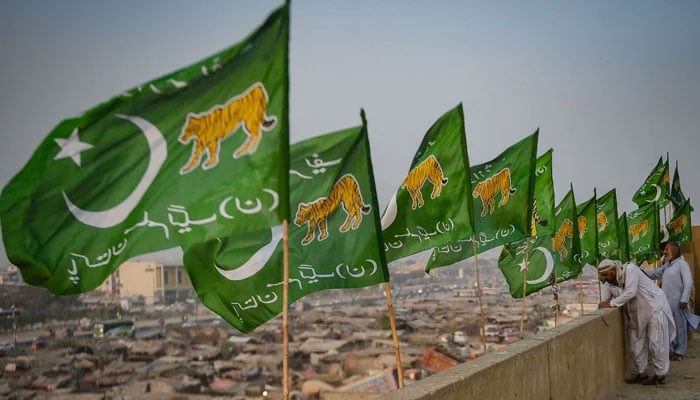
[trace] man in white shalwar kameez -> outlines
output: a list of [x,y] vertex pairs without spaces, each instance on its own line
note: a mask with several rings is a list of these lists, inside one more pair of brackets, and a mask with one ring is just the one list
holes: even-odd
[[[601,299],[600,308],[622,307],[627,304],[625,327],[629,341],[629,349],[635,365],[635,373],[632,378],[625,380],[629,383],[642,383],[650,385],[663,384],[669,369],[670,362],[668,356],[669,344],[675,334],[675,328],[672,314],[664,293],[655,283],[644,274],[639,267],[631,263],[623,265],[618,261],[606,259],[599,264],[598,270],[600,278],[606,282],[606,288],[601,291]],[[655,375],[651,378],[646,373],[649,353],[653,364]]]
[[675,326],[675,339],[670,345],[670,359],[676,361],[682,361],[687,349],[688,330],[686,318],[682,311],[687,308],[693,285],[693,280],[689,265],[682,256],[680,247],[677,243],[669,242],[664,248],[663,253],[665,262],[662,266],[655,270],[647,269],[642,270],[652,279],[661,279],[661,287],[666,296],[673,315]]

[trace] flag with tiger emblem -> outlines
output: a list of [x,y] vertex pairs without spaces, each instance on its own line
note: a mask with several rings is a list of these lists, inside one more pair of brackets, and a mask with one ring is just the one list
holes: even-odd
[[451,265],[474,256],[474,247],[478,253],[530,236],[535,173],[537,156],[536,155],[539,130],[533,133],[510,147],[490,162],[470,167],[473,207],[472,211],[475,219],[475,234],[470,237],[463,237],[452,243],[434,248],[425,270]]
[[629,242],[628,232],[627,217],[627,213],[623,212],[618,219],[618,245],[620,253],[619,261],[625,263],[630,261]]
[[616,190],[614,188],[602,196],[596,199],[596,204],[597,212],[596,217],[598,236],[598,260],[611,259],[620,260],[620,252],[618,238],[618,222],[617,218],[618,212],[617,207]]
[[470,169],[468,157],[462,105],[460,104],[443,115],[431,126],[414,156],[409,172],[391,199],[382,219],[386,255],[389,262],[473,235],[473,220],[470,182],[468,178]]
[[662,156],[660,157],[656,165],[650,173],[641,187],[637,190],[633,196],[633,201],[640,207],[641,207],[647,204],[656,203],[658,207],[663,207],[668,203],[667,194],[669,191],[669,184],[668,159],[665,163]]
[[[675,210],[681,207],[685,202],[686,198],[682,190],[681,185],[679,174],[678,162],[676,160],[676,163],[672,183],[670,189],[670,194],[669,196]],[[692,204],[690,207],[690,212],[694,211]]]
[[636,263],[640,265],[642,261],[654,262],[659,256],[659,234],[660,230],[659,223],[659,214],[656,203],[649,203],[627,214],[627,220],[629,253],[630,259],[636,259]]
[[539,236],[553,233],[554,229],[554,209],[555,205],[552,170],[552,157],[553,149],[550,149],[537,159],[536,163],[534,187],[532,219],[531,224],[531,237]]
[[[291,147],[290,162],[290,196],[293,219],[289,226],[289,304],[313,292],[331,289],[356,288],[388,282],[389,276],[386,264],[366,127],[363,113],[363,126],[315,137],[295,144]],[[283,246],[281,225],[253,234],[231,235],[192,246],[184,253],[184,264],[194,288],[202,302],[238,330],[247,333],[281,313],[283,302]]]
[[692,242],[691,208],[690,199],[687,199],[682,205],[677,208],[668,224],[666,225],[669,235],[669,240],[681,244]]
[[573,188],[572,187],[555,209],[555,219],[556,229],[550,241],[552,253],[555,261],[556,282],[562,282],[577,277],[581,272],[583,267],[578,261],[576,255],[581,254],[581,246],[580,235],[578,231],[578,215]]
[[592,198],[576,206],[577,216],[577,228],[580,241],[580,252],[574,255],[575,259],[582,267],[586,265],[595,265],[598,255],[598,236],[596,204],[596,195],[594,189],[594,194]]

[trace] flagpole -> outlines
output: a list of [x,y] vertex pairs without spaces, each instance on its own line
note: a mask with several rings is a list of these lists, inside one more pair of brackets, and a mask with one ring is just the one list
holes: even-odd
[[289,253],[288,230],[288,223],[286,219],[283,222],[283,305],[282,331],[283,335],[283,375],[282,379],[283,389],[283,400],[289,400],[289,359],[288,361],[289,349],[288,322],[289,294]]
[[[602,302],[602,287],[600,279],[597,278],[596,281],[597,279],[599,294],[599,303]],[[598,277],[597,271],[600,263],[597,259],[596,261],[596,277]]]
[[553,298],[555,301],[554,315],[555,323],[555,328],[558,324],[559,303],[558,288],[556,272],[556,268],[554,268],[552,273],[553,275],[554,281],[552,285],[553,293]]
[[583,316],[584,312],[583,301],[583,275],[582,273],[579,279],[579,294],[580,312],[580,316]]
[[475,235],[470,238],[472,239],[473,249],[475,259],[475,263],[477,286],[477,291],[479,303],[480,310],[481,332],[482,343],[484,352],[482,353],[485,354],[486,352],[486,348],[485,325],[484,315],[480,279],[480,273],[478,259]]
[[398,387],[403,389],[404,385],[403,371],[400,353],[400,348],[397,331],[396,324],[395,314],[393,306],[392,295],[391,289],[390,282],[385,282],[384,285],[386,296],[387,305],[391,329],[396,360],[397,365],[397,369]]
[[527,275],[529,263],[529,256],[530,238],[526,238],[526,248],[524,262],[523,288],[522,307],[521,311],[520,332],[520,338],[523,339],[525,311],[526,307],[526,297],[527,279]]

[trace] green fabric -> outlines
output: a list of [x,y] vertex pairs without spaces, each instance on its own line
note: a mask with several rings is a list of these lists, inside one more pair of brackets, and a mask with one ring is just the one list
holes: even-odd
[[659,251],[659,214],[656,203],[650,203],[639,208],[629,213],[627,219],[629,254],[631,259],[636,259],[638,264],[645,260],[652,262],[658,257]]
[[580,237],[578,232],[577,215],[577,211],[573,189],[571,189],[566,195],[555,209],[555,220],[557,229],[552,237],[551,244],[552,253],[554,258],[556,267],[555,269],[557,282],[562,282],[577,277],[582,270],[582,266],[577,260],[577,255],[581,254],[581,248]]
[[474,232],[473,225],[471,189],[469,178],[469,165],[462,105],[460,104],[440,117],[427,132],[413,159],[409,172],[387,207],[382,220],[387,260],[392,261],[438,246],[453,242],[463,237],[470,237]]
[[553,150],[550,149],[539,157],[536,162],[534,193],[534,199],[531,226],[532,236],[551,235],[554,231],[554,209],[555,205],[552,172],[552,156]]
[[[675,209],[677,209],[685,203],[686,199],[685,195],[683,193],[681,186],[679,174],[678,161],[676,164],[672,184],[670,188],[670,193],[669,197]],[[694,211],[694,210],[691,204],[690,211]]]
[[[289,225],[289,304],[308,294],[329,289],[362,287],[390,281],[384,255],[380,224],[366,129],[364,125],[358,127],[309,139],[293,145],[291,149],[290,192],[294,223]],[[192,246],[184,255],[185,266],[194,287],[203,303],[237,329],[246,333],[278,315],[283,310],[283,251],[280,239],[281,227],[251,235],[234,235]]]
[[618,219],[618,245],[620,252],[620,256],[619,260],[624,263],[629,262],[630,260],[628,229],[627,220],[627,214],[625,211]]
[[598,249],[598,256],[599,260],[606,259],[611,259],[620,260],[620,245],[618,239],[619,234],[618,229],[616,189],[612,189],[604,195],[596,199],[597,209]]
[[438,267],[448,266],[474,256],[474,247],[478,253],[530,236],[536,160],[537,143],[539,131],[537,131],[513,145],[491,161],[471,168],[471,182],[475,223],[475,239],[464,237],[448,245],[434,248],[425,271]]
[[[87,111],[79,117],[62,121],[39,146],[27,164],[3,190],[0,199],[0,218],[8,257],[20,270],[26,283],[45,287],[55,294],[76,294],[94,289],[123,262],[135,256],[180,245],[184,247],[208,239],[237,232],[251,232],[278,224],[288,216],[288,184],[288,47],[289,25],[288,8],[284,6],[271,14],[263,24],[243,41],[199,62],[127,91]],[[193,157],[196,139],[219,137],[198,161]],[[244,145],[249,138],[261,137],[258,147]],[[219,118],[219,105],[234,115]],[[236,118],[245,119],[243,128]]]
[[596,217],[597,215],[596,198],[595,194],[591,199],[576,206],[577,214],[577,225],[580,242],[580,253],[575,255],[576,260],[580,263],[583,268],[586,264],[595,265],[597,259],[598,247],[598,233]]
[[690,204],[690,200],[688,199],[679,207],[675,211],[670,221],[666,226],[669,234],[669,240],[682,244],[692,242],[691,206]]
[[659,207],[663,207],[667,203],[666,194],[667,190],[665,189],[668,184],[668,162],[663,162],[663,157],[660,157],[657,164],[647,177],[645,181],[633,196],[633,201],[640,207],[652,203],[657,202]]

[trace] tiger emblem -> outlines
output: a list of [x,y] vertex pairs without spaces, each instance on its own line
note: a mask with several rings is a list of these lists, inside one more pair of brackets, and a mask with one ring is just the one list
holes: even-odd
[[543,219],[542,219],[538,211],[537,204],[537,199],[533,199],[533,208],[531,222],[531,236],[533,237],[537,236],[538,230],[538,225],[543,227],[547,227],[548,221]]
[[270,131],[276,124],[277,118],[273,116],[267,116],[268,96],[262,84],[258,82],[241,94],[230,99],[226,104],[214,106],[210,111],[198,114],[192,113],[187,114],[187,120],[178,139],[181,143],[186,144],[190,141],[194,141],[191,157],[186,165],[179,172],[184,175],[200,165],[203,152],[207,152],[208,158],[202,168],[207,169],[212,168],[218,164],[219,151],[222,141],[232,135],[241,127],[246,135],[246,141],[234,152],[233,157],[238,158],[255,152],[261,139],[262,131]]
[[564,261],[568,253],[565,243],[565,239],[567,238],[573,239],[573,222],[569,219],[565,219],[559,228],[556,233],[552,238],[552,250],[558,253],[562,263]]
[[632,242],[638,241],[641,237],[645,237],[649,230],[649,225],[647,219],[640,222],[629,227],[629,232],[633,235]]
[[516,193],[516,189],[511,187],[511,177],[509,168],[504,168],[496,174],[477,184],[474,189],[472,194],[475,199],[480,197],[482,202],[482,209],[481,216],[483,217],[494,212],[496,207],[495,204],[495,197],[500,191],[501,197],[497,207],[505,206],[509,200],[509,196]]
[[339,231],[344,233],[350,229],[356,230],[359,227],[362,220],[362,214],[368,214],[372,206],[364,204],[357,180],[351,174],[346,174],[339,179],[333,186],[330,191],[328,197],[322,197],[308,204],[302,202],[298,206],[294,222],[298,226],[302,226],[307,223],[308,233],[302,241],[302,245],[306,245],[314,240],[316,228],[320,230],[318,240],[321,241],[327,238],[328,234],[327,227],[327,220],[338,208],[342,204],[347,216]]
[[577,219],[579,238],[583,238],[584,236],[587,232],[587,220],[585,216],[581,215]]
[[433,187],[430,198],[433,199],[440,196],[443,185],[447,184],[448,180],[444,175],[440,164],[434,155],[430,155],[427,159],[422,162],[412,170],[409,173],[401,185],[401,188],[406,188],[411,196],[412,202],[412,210],[424,206],[424,202],[421,190],[425,183],[428,181],[432,183]]
[[687,225],[688,221],[686,215],[682,215],[668,223],[668,227],[673,230],[676,235],[680,234],[685,226]]
[[596,218],[598,225],[598,231],[600,232],[604,231],[607,227],[609,223],[607,217],[605,213],[601,211],[597,214]]
[[670,183],[670,176],[669,171],[667,168],[661,180],[661,184],[664,184],[666,188],[667,187],[668,187]]

